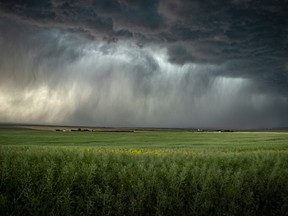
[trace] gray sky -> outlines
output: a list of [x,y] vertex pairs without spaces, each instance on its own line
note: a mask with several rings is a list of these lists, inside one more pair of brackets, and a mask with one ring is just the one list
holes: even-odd
[[250,128],[288,127],[288,0],[221,0],[217,1],[199,0],[147,0],[76,0],[18,0],[14,1],[0,0],[0,122],[42,123],[98,126],[157,127]]

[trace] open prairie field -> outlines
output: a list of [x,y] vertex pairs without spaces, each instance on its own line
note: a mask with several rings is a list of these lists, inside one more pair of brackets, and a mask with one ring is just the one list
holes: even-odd
[[51,130],[37,130],[20,127],[2,126],[0,130],[0,215],[288,215],[288,133],[263,133],[259,132],[243,133],[190,132],[186,131],[124,131],[104,132],[99,130],[94,132],[84,131],[67,132]]

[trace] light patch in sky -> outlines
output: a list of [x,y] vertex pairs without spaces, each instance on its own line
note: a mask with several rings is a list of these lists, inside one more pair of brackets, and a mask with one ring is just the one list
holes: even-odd
[[[30,120],[37,122],[50,123],[63,121],[67,116],[67,114],[73,110],[73,104],[71,98],[71,93],[54,90],[48,86],[39,86],[41,87],[30,89],[25,89],[24,91],[10,92],[0,91],[0,105],[1,103],[0,111],[2,121],[28,122]],[[64,107],[63,105],[66,104],[70,106]],[[2,114],[5,113],[5,115]]]

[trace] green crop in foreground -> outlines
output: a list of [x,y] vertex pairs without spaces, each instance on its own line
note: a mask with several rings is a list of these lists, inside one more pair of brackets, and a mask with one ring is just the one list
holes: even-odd
[[69,133],[26,130],[0,130],[0,215],[288,215],[288,151],[287,134],[192,133],[180,132],[101,133]]

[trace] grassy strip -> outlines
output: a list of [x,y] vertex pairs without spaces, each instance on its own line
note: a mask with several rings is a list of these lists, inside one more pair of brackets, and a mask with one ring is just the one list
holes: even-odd
[[267,149],[288,150],[288,133],[278,134],[252,133],[209,133],[179,132],[138,132],[132,133],[110,132],[106,133],[90,132],[69,132],[41,131],[21,129],[22,130],[10,129],[2,129],[0,132],[0,145],[15,145],[20,146],[32,145],[39,146],[77,146],[115,148],[158,148],[170,149],[179,148],[186,148],[200,150],[229,150],[233,149],[241,151],[248,150]]
[[286,215],[288,211],[288,151],[261,151],[240,153],[236,151],[218,152],[214,151],[202,152],[189,150],[191,154],[187,154],[187,150],[170,150],[163,153],[163,149],[137,149],[89,148],[81,147],[69,148],[65,147],[9,146],[0,146],[0,215]]

